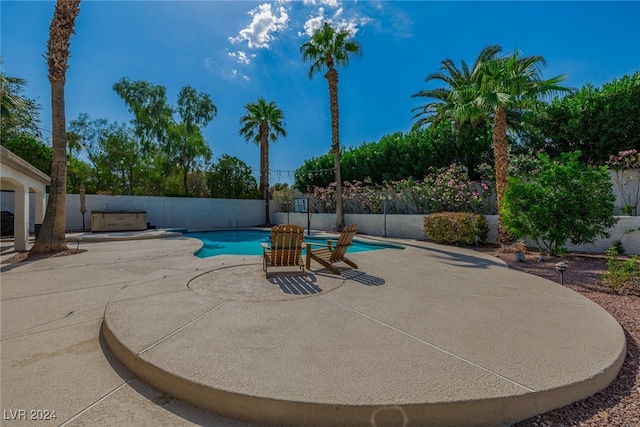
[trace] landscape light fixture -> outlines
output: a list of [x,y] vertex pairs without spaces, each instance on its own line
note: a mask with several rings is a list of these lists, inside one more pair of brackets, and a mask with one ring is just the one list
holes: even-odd
[[563,275],[566,270],[568,266],[566,263],[562,262],[558,262],[555,266],[555,269],[560,272],[561,278],[561,285],[564,285]]

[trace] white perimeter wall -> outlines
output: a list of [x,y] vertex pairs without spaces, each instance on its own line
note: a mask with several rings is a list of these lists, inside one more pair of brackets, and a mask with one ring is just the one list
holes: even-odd
[[[159,228],[182,228],[192,230],[220,228],[253,227],[264,224],[265,206],[262,200],[238,200],[224,199],[123,196],[86,195],[85,230],[91,230],[91,210],[147,210],[147,221]],[[358,223],[360,232],[370,235],[415,239],[426,239],[423,227],[423,215],[403,215],[345,214],[345,224]],[[570,251],[576,251],[602,253],[619,239],[628,254],[640,254],[640,231],[626,233],[627,230],[640,227],[640,216],[622,216],[614,227],[609,230],[611,237],[589,245],[566,245]],[[70,193],[67,197],[67,230],[83,230],[79,195]],[[272,224],[292,223],[307,228],[307,213],[297,213],[275,212],[279,206],[272,200],[270,218]],[[312,213],[309,217],[311,229],[329,231],[333,229],[335,224],[335,214]],[[0,209],[14,212],[13,206],[14,202],[13,192],[1,192]],[[497,240],[497,216],[487,216],[490,231],[487,242],[494,244]],[[33,195],[31,192],[30,210],[29,215],[32,233],[35,213]],[[535,242],[527,242],[531,246],[535,246]]]
[[[250,227],[265,224],[265,201],[257,200],[163,197],[94,195],[89,194],[84,197],[87,211],[84,215],[85,230],[91,230],[91,210],[143,210],[147,212],[147,221],[158,228],[185,228],[193,230],[203,229],[222,228]],[[80,196],[76,194],[67,194],[66,219],[67,229],[76,231],[83,230],[83,216],[80,210]],[[2,192],[1,199],[1,210],[7,210],[13,212],[13,192]],[[30,208],[30,231],[34,231],[34,208]]]
[[[612,237],[600,240],[593,244],[579,245],[567,244],[567,249],[573,251],[603,253],[618,240],[622,242],[627,254],[640,254],[640,231],[625,233],[629,230],[640,227],[640,216],[622,216],[614,227],[608,230]],[[423,239],[427,237],[423,228],[423,221],[424,215],[388,215],[386,217],[386,236],[415,239]],[[385,220],[384,215],[346,214],[345,219],[346,226],[356,222],[359,226],[359,232],[370,235],[379,236],[385,236]],[[311,229],[328,231],[333,229],[335,224],[335,214],[321,214],[315,213],[310,215]],[[307,228],[307,214],[297,213],[278,213],[270,215],[273,223],[290,223]],[[489,232],[486,243],[497,243],[497,228],[498,218],[496,214],[486,216],[489,227]],[[535,242],[527,241],[528,246],[537,247]]]

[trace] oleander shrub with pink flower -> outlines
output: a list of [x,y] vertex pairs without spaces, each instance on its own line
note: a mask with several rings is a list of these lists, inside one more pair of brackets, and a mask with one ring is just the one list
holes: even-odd
[[[426,176],[422,180],[406,179],[395,181],[386,181],[381,185],[375,185],[368,180],[343,183],[343,203],[345,213],[368,213],[425,214],[439,212],[467,212],[489,214],[495,213],[495,196],[488,181],[471,181],[465,167],[455,164],[448,167],[436,168],[430,167]],[[336,184],[332,183],[325,187],[314,187],[311,192],[313,211],[323,213],[335,212],[336,200]]]

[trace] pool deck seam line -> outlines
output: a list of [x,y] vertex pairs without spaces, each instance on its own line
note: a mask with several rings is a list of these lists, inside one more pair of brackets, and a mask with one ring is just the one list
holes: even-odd
[[395,327],[387,323],[370,316],[353,308],[338,302],[324,295],[320,295],[320,297],[333,303],[341,307],[357,314],[365,318],[406,336],[421,343],[457,359],[479,369],[497,377],[503,380],[528,391],[529,392],[535,392],[535,390],[508,378],[498,373],[477,364],[442,348],[438,346]]
[[112,395],[116,393],[127,385],[137,377],[133,376],[125,382],[114,389],[86,407],[68,420],[58,426],[63,427],[68,425],[81,416],[102,402],[107,399]]
[[227,301],[223,301],[203,314],[194,319],[181,327],[177,329],[173,332],[154,343],[137,353],[136,356],[139,356],[173,336],[195,323],[212,312],[216,310],[222,306],[227,303]]

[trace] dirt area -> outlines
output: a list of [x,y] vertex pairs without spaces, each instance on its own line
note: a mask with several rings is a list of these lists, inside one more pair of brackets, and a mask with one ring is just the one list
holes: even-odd
[[506,253],[493,246],[475,248],[476,250],[496,256],[506,262],[510,267],[560,283],[560,274],[555,268],[555,263],[562,262],[567,263],[567,269],[564,274],[564,285],[592,300],[607,310],[619,323],[625,331],[627,342],[627,356],[618,376],[610,386],[593,396],[570,405],[515,424],[514,427],[560,427],[577,426],[581,427],[610,426],[629,427],[640,426],[640,295],[638,286],[628,287],[625,291],[628,295],[618,295],[601,282],[599,278],[606,269],[606,259],[605,255],[589,254],[572,254],[565,256],[547,257],[545,262],[538,262],[539,253],[534,252],[526,253],[524,262],[516,262],[516,253]]
[[67,249],[67,250],[50,253],[46,253],[34,255],[30,255],[29,252],[20,252],[13,256],[7,259],[2,261],[2,264],[14,263],[26,261],[33,261],[43,259],[59,257],[64,256],[74,255],[80,253],[86,252],[88,249]]

